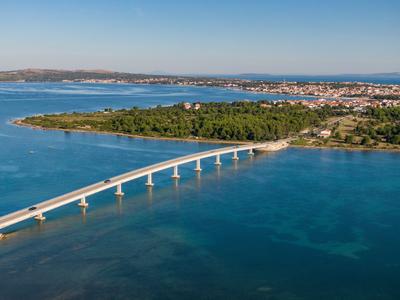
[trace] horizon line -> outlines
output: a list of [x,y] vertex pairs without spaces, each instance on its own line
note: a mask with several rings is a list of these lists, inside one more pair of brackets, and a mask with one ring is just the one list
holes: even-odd
[[73,72],[84,72],[107,73],[123,73],[132,74],[155,75],[160,76],[161,75],[169,76],[187,76],[189,77],[204,76],[208,77],[213,76],[277,76],[361,76],[384,75],[395,75],[400,76],[400,72],[398,71],[385,72],[385,71],[380,72],[362,73],[305,73],[279,73],[257,72],[249,72],[227,73],[208,73],[196,72],[184,73],[174,72],[154,71],[150,72],[123,71],[116,71],[107,69],[97,68],[79,68],[75,69],[53,68],[40,68],[28,67],[30,68],[12,69],[4,70],[0,70],[0,72],[10,72],[33,71],[50,71]]

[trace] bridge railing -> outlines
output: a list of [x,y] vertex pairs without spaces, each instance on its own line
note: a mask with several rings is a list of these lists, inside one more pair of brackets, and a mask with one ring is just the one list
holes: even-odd
[[[98,182],[93,184],[53,198],[33,205],[29,208],[25,208],[1,217],[0,218],[0,230],[30,218],[35,218],[40,221],[44,220],[43,213],[76,201],[81,200],[80,206],[87,207],[86,197],[108,189],[117,186],[118,190],[116,194],[122,195],[121,186],[122,184],[136,179],[141,177],[148,176],[148,180],[147,185],[152,186],[152,174],[170,168],[177,168],[177,166],[195,161],[197,162],[196,170],[200,172],[200,160],[206,158],[216,156],[218,164],[220,164],[219,159],[220,155],[234,153],[233,159],[237,159],[237,152],[249,150],[251,155],[253,150],[266,147],[269,143],[259,143],[255,144],[249,144],[237,146],[233,146],[210,150],[198,153],[188,155],[169,160],[131,171],[111,178],[105,181]],[[35,207],[34,211],[29,209]]]

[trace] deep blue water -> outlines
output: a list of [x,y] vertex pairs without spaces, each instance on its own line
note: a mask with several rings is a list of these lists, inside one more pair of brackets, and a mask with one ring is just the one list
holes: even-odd
[[[0,299],[291,299],[400,299],[400,154],[387,152],[359,152],[328,150],[306,150],[292,148],[278,153],[258,154],[251,159],[242,154],[237,163],[224,156],[222,168],[215,168],[211,159],[203,162],[203,172],[197,177],[190,164],[180,168],[181,178],[178,184],[170,179],[170,172],[157,173],[154,177],[155,185],[151,192],[146,190],[143,179],[123,185],[126,196],[119,202],[110,190],[88,198],[89,208],[85,211],[72,204],[46,214],[47,221],[40,225],[30,220],[15,226],[8,239],[0,241]],[[126,171],[174,157],[217,147],[221,145],[149,140],[91,134],[42,131],[16,127],[7,123],[11,119],[37,113],[72,111],[90,111],[108,107],[120,107],[165,105],[182,101],[230,101],[240,99],[277,99],[283,96],[262,95],[208,88],[161,86],[67,84],[0,84],[0,215]]]

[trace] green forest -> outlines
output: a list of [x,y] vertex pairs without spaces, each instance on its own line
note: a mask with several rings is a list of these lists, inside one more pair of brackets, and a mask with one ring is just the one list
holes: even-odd
[[29,117],[22,122],[47,128],[68,129],[77,129],[123,133],[142,136],[184,138],[213,139],[236,141],[256,141],[273,140],[287,137],[306,128],[319,126],[321,122],[333,113],[330,108],[312,110],[300,105],[292,105],[284,103],[272,104],[264,101],[254,102],[241,101],[230,103],[219,102],[207,103],[202,103],[200,109],[186,109],[182,103],[166,107],[159,106],[152,108],[143,109],[135,107],[116,111],[109,109],[100,112],[90,113],[80,113],[49,115]]
[[390,107],[386,108],[368,108],[364,115],[369,119],[366,121],[360,122],[355,129],[355,133],[361,135],[365,135],[368,140],[385,141],[391,144],[400,145],[400,107]]

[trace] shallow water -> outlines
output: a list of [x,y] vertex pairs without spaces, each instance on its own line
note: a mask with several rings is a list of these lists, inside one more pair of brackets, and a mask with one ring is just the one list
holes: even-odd
[[[190,298],[227,299],[400,299],[400,265],[400,196],[400,157],[399,153],[288,149],[279,153],[258,154],[252,159],[243,154],[236,164],[227,156],[223,158],[221,168],[215,168],[212,159],[203,160],[201,176],[196,176],[191,164],[180,167],[181,178],[178,183],[171,181],[168,170],[154,175],[155,187],[147,192],[142,179],[124,185],[125,197],[120,201],[114,197],[112,189],[90,197],[87,211],[70,205],[48,213],[46,222],[40,225],[30,220],[13,227],[9,238],[0,242],[0,299],[72,298],[121,299],[185,299]],[[117,85],[60,84],[0,84],[0,215],[123,172],[170,158],[217,147],[221,145],[149,140],[91,134],[41,131],[15,127],[7,123],[10,119],[36,113],[97,110],[106,107],[120,107],[164,105],[187,100],[195,100],[276,99],[282,96],[260,95],[219,89],[188,87]]]

